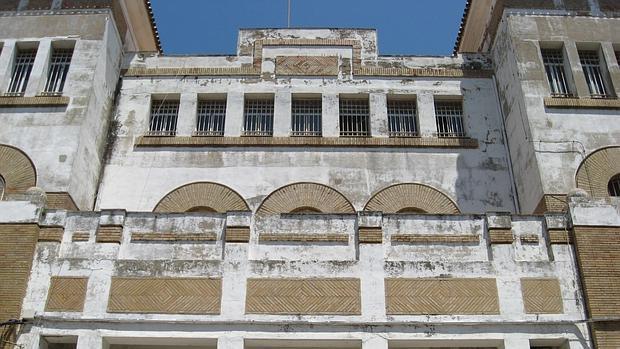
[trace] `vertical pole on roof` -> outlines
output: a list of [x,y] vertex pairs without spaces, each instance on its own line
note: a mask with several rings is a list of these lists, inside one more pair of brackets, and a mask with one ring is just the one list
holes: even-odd
[[292,27],[291,26],[291,0],[288,0],[288,19],[287,24],[288,22],[288,28]]

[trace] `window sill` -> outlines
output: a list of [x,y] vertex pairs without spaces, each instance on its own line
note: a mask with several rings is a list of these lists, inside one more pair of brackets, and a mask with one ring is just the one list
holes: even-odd
[[0,96],[0,107],[12,107],[35,106],[65,106],[69,104],[70,98],[66,96],[38,96],[32,97],[10,96]]
[[437,138],[433,137],[407,138],[341,137],[263,137],[259,136],[223,137],[201,137],[181,136],[173,137],[141,136],[135,140],[135,147],[238,147],[242,146],[261,147],[359,147],[406,148],[410,147],[427,148],[466,148],[473,149],[478,148],[478,140],[470,138]]
[[598,98],[577,98],[555,97],[544,97],[544,103],[545,107],[552,108],[578,108],[580,109],[584,108],[589,109],[620,109],[620,100],[616,98],[610,98],[606,99]]

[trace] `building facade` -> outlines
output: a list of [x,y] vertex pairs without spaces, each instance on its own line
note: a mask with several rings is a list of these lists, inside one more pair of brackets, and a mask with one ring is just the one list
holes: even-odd
[[0,257],[0,349],[165,349],[169,348],[246,349],[550,348],[557,349],[620,348],[620,150],[620,4],[615,0],[468,0],[453,57],[381,56],[375,29],[241,29],[235,56],[171,56],[162,54],[148,0],[19,0],[0,4]]

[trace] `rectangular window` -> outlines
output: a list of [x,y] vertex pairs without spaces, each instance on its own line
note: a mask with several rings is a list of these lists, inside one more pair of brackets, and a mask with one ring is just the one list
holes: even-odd
[[321,136],[322,132],[321,118],[322,116],[322,100],[319,98],[312,99],[308,98],[293,98],[292,103],[292,136]]
[[26,89],[34,63],[37,51],[36,49],[18,49],[15,58],[11,79],[7,93],[9,95],[22,96]]
[[389,128],[389,133],[390,137],[414,137],[418,135],[416,111],[416,104],[415,100],[388,100],[387,105],[387,109]]
[[609,98],[611,95],[603,74],[600,57],[598,51],[580,51],[578,52],[588,87],[592,98]]
[[369,103],[368,99],[353,99],[341,98],[339,104],[339,114],[340,136],[347,137],[365,137],[370,136],[369,128]]
[[149,130],[148,135],[153,136],[174,136],[176,132],[178,115],[179,101],[152,100]]
[[616,51],[615,53],[616,59],[618,64],[620,65],[620,51]]
[[552,96],[555,97],[571,97],[572,95],[568,83],[567,74],[566,74],[564,57],[562,49],[543,49],[541,51],[544,65]]
[[463,110],[461,102],[435,102],[435,107],[437,130],[437,135],[440,137],[465,137],[465,133],[463,125]]
[[50,64],[44,94],[47,95],[61,95],[63,91],[73,53],[73,49],[54,48],[51,55]]
[[246,136],[272,136],[273,132],[274,98],[249,98],[245,100],[244,107],[244,129],[243,134]]
[[224,126],[226,111],[226,99],[219,99],[217,100],[206,100],[198,102],[197,125],[195,135],[198,136],[224,136]]

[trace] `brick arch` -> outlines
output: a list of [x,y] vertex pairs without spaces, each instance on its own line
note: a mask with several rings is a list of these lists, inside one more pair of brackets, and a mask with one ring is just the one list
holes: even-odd
[[348,199],[344,195],[332,188],[322,184],[306,182],[300,182],[287,185],[276,190],[267,196],[263,201],[257,211],[257,214],[272,214],[298,212],[335,213],[355,213],[355,209]]
[[5,190],[6,193],[15,193],[24,192],[28,189],[37,185],[36,184],[37,176],[35,166],[28,156],[22,151],[14,147],[6,145],[0,145],[0,175],[4,179],[6,187]]
[[249,207],[243,198],[237,192],[226,186],[220,184],[209,182],[194,182],[179,187],[170,192],[160,200],[153,210],[155,212],[182,212],[195,211],[201,212],[211,211],[220,213],[224,213],[228,211],[249,211]]
[[586,190],[592,197],[609,197],[608,184],[611,178],[620,173],[620,146],[611,146],[594,151],[585,158],[580,165],[576,173],[576,184],[578,188]]
[[365,211],[379,211],[385,213],[391,213],[422,212],[432,214],[459,214],[460,210],[454,201],[448,196],[442,192],[436,189],[426,185],[415,183],[404,183],[402,184],[396,184],[383,189],[373,195],[364,208]]

